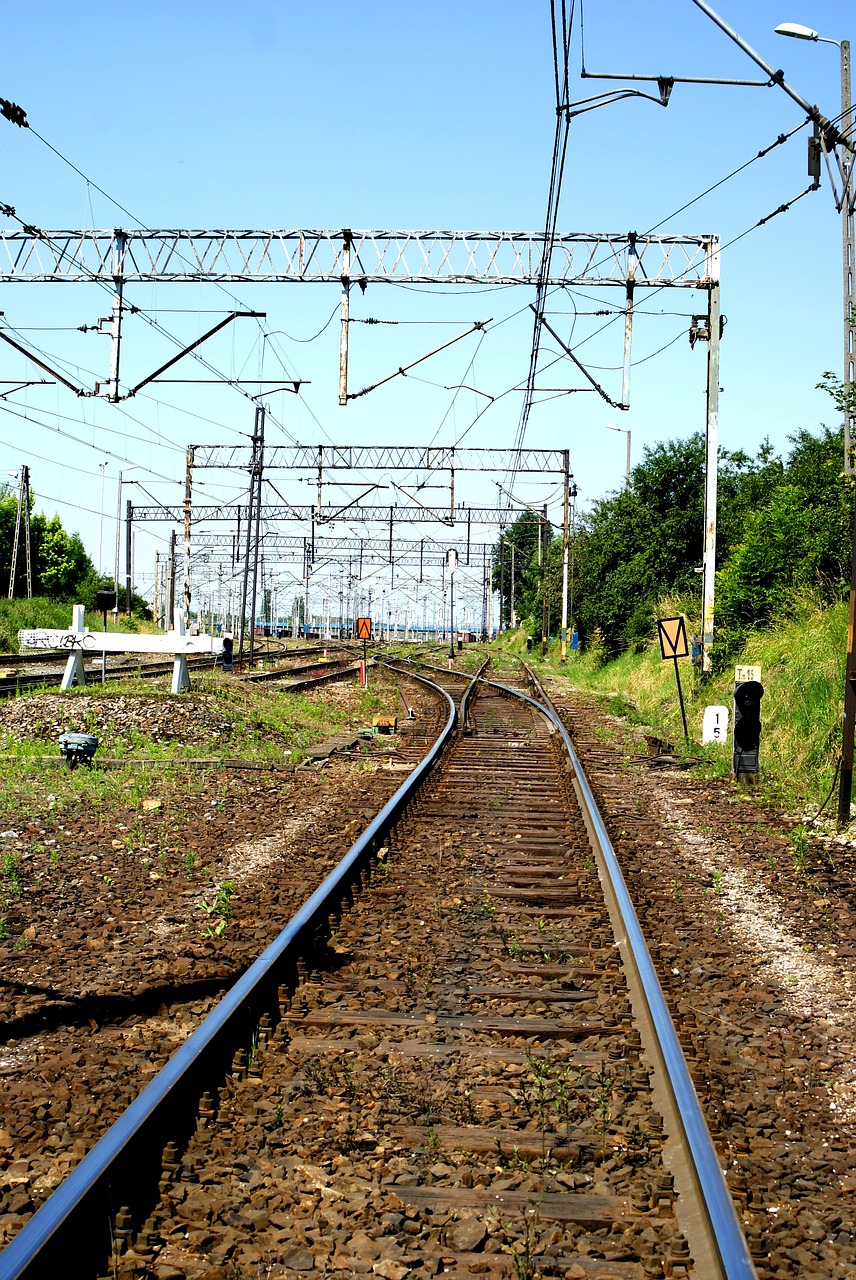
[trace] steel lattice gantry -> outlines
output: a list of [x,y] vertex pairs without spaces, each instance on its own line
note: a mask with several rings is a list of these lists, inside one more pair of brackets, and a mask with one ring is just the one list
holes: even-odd
[[[121,230],[49,230],[29,228],[0,233],[0,282],[80,282],[96,280],[134,282],[341,282],[345,277],[355,282],[536,284],[546,244],[543,233],[446,230]],[[640,285],[706,288],[719,279],[719,237],[624,233],[594,234],[560,232],[552,239],[547,285],[625,285],[630,278]]]
[[[113,292],[110,377],[96,384],[94,394],[76,387],[55,370],[47,370],[78,394],[104,395],[113,402],[125,397],[120,392],[119,368],[124,286],[133,282],[336,283],[341,287],[340,404],[353,400],[347,385],[350,287],[372,283],[478,285],[615,286],[626,290],[625,380],[629,371],[629,339],[635,289],[648,287],[702,289],[708,293],[706,338],[708,342],[703,631],[704,663],[709,668],[708,650],[712,641],[715,558],[720,326],[719,279],[719,238],[714,235],[679,235],[623,233],[558,233],[554,236],[516,231],[299,229],[244,230],[132,229],[96,230],[47,230],[29,226],[0,233],[0,282],[97,282],[111,285]],[[5,340],[46,369],[37,356],[6,336]],[[181,354],[129,392],[157,379]]]

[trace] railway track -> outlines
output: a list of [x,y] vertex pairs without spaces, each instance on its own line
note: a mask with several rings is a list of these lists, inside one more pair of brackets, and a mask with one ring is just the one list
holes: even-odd
[[[664,1085],[663,1051],[655,1065],[642,1051],[652,1034],[650,1011],[640,1036],[619,958],[589,836],[598,816],[579,811],[580,770],[561,755],[551,721],[507,690],[481,688],[468,724],[415,802],[396,799],[362,837],[319,891],[0,1258],[0,1276],[40,1275],[71,1246],[88,1260],[79,1275],[198,1275],[215,1263],[240,1276],[261,1265],[331,1274],[371,1270],[392,1280],[412,1274],[566,1274],[612,1277],[755,1274],[727,1198],[702,1211],[693,1192],[719,1169],[706,1168],[705,1133],[664,1134],[662,1119],[686,1081]],[[669,1144],[694,1153],[676,1206]],[[372,867],[372,893],[356,896],[351,876],[363,883]],[[443,672],[443,681],[460,689],[460,674]]]
[[[37,652],[0,656],[0,698],[14,697],[29,690],[49,688],[60,684],[65,666],[61,654]],[[289,678],[292,671],[297,675],[314,672],[320,673],[319,663],[300,661],[306,658],[327,656],[330,649],[338,646],[310,646],[274,644],[255,651],[255,662],[273,661],[284,666],[274,671],[260,671],[249,673],[247,678],[257,680]],[[134,679],[153,679],[172,674],[174,661],[140,658],[118,664],[112,654],[106,668],[106,677],[110,682]],[[219,657],[189,655],[186,659],[188,670],[210,670],[222,663]],[[100,656],[85,660],[85,669],[94,684],[100,681],[102,668]],[[338,672],[351,658],[333,658],[332,662]],[[325,674],[327,679],[346,678],[332,673]],[[311,687],[313,680],[308,678],[301,687]]]

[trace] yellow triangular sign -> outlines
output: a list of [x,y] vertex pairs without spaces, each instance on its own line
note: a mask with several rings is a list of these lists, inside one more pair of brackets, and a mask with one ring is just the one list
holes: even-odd
[[689,656],[684,617],[658,620],[658,628],[662,659],[672,659]]

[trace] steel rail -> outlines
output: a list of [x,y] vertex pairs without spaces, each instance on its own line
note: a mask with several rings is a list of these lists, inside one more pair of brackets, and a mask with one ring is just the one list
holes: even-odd
[[[47,672],[24,673],[13,676],[0,676],[0,699],[17,696],[23,690],[41,689],[52,691],[58,689],[62,679],[62,670],[55,673]],[[108,669],[107,678],[111,682],[128,680],[136,678],[153,679],[173,673],[173,661],[165,662],[139,664],[129,667]],[[196,657],[188,657],[187,662],[189,671],[203,669],[214,669],[220,662],[219,656],[211,657],[201,655]],[[89,669],[89,674],[100,676],[100,658]],[[100,685],[100,679],[91,683]]]
[[114,1217],[121,1207],[130,1206],[138,1228],[143,1220],[137,1207],[148,1195],[148,1206],[156,1199],[165,1141],[188,1139],[196,1123],[199,1098],[206,1088],[215,1089],[227,1072],[237,1049],[246,1046],[265,1012],[278,1019],[278,989],[283,982],[295,977],[298,958],[311,956],[329,936],[329,922],[352,896],[355,881],[438,760],[453,734],[457,719],[456,703],[444,689],[416,673],[407,674],[441,695],[448,707],[448,719],[429,752],[316,890],[273,941],[115,1123],[109,1129],[0,1254],[0,1280],[43,1280],[47,1276],[73,1273],[80,1277],[100,1275],[111,1254]]
[[482,682],[508,695],[523,699],[550,719],[561,738],[571,766],[573,783],[587,828],[600,858],[601,878],[618,923],[617,938],[624,959],[636,980],[635,986],[643,1002],[651,1049],[666,1096],[673,1128],[702,1213],[688,1226],[699,1230],[686,1230],[698,1272],[708,1280],[757,1280],[757,1275],[697,1095],[690,1076],[640,924],[604,822],[567,729],[533,671],[522,664],[543,702],[508,686],[486,680]]

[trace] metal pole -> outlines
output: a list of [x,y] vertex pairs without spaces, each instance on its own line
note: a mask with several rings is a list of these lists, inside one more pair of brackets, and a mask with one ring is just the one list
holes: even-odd
[[17,563],[19,554],[24,488],[24,474],[23,469],[19,481],[19,486],[15,529],[9,581],[8,598],[13,599],[15,586]]
[[516,624],[515,603],[515,552],[516,548],[514,542],[511,542],[511,569],[510,592],[510,626],[513,630]]
[[499,634],[503,629],[504,582],[504,535],[501,529],[500,535],[499,556],[499,566],[500,570],[499,579],[499,607],[497,633]]
[[125,549],[126,555],[126,615],[130,618],[132,614],[132,505],[130,500],[126,500],[126,545]]
[[450,573],[450,656],[453,660],[456,656],[455,651],[454,607],[454,573],[452,570]]
[[348,401],[348,365],[350,262],[351,234],[346,228],[343,232],[342,249],[342,281],[340,350],[339,404],[344,407]]
[[547,555],[548,543],[547,508],[545,503],[543,507],[543,522],[539,527],[539,558],[541,566],[542,621],[542,633],[541,654],[542,658],[546,657],[548,637],[547,596]]
[[702,632],[703,638],[702,671],[710,674],[714,624],[714,602],[716,555],[718,454],[719,358],[720,324],[720,299],[718,279],[718,246],[715,252],[717,261],[712,264],[708,274],[717,282],[711,284],[709,290],[708,317],[707,411],[706,432],[703,579],[703,603]]
[[856,728],[856,493],[853,497],[853,522],[848,630],[848,647],[845,678],[843,737],[842,742],[838,808],[838,821],[841,826],[849,825],[850,815],[854,752],[854,732]]
[[117,593],[117,601],[119,590],[120,564],[121,528],[121,502],[123,470],[119,470],[119,474],[117,490],[116,529],[115,561],[114,570],[114,586]]
[[250,641],[250,662],[252,663],[254,655],[255,623],[259,554],[261,530],[262,484],[265,418],[265,408],[257,405],[254,439],[257,444],[257,464],[254,468],[254,477],[256,486],[255,537],[252,583]]
[[168,632],[173,629],[174,623],[175,601],[176,567],[176,532],[172,529],[170,540],[169,567],[169,579],[167,613],[164,622],[164,630]]
[[636,247],[636,233],[630,231],[628,238],[627,273],[623,369],[622,380],[621,408],[629,408],[630,398],[630,383],[632,330],[634,295],[635,271],[638,264],[638,253]]
[[32,549],[30,526],[30,495],[29,468],[25,464],[22,468],[22,485],[23,499],[22,510],[25,534],[25,556],[27,587],[27,598],[31,599],[33,594]]
[[[847,655],[845,677],[844,712],[838,806],[838,821],[841,826],[849,825],[856,727],[856,492],[853,496],[853,521]],[[842,199],[843,278],[844,308],[844,381],[852,391],[856,374],[854,370],[854,227],[852,182],[853,168],[852,154],[842,147],[845,182]],[[841,76],[842,132],[849,140],[851,121],[850,43],[842,40],[840,47]],[[854,419],[850,403],[852,396],[845,384],[845,471],[851,475],[856,474],[852,452],[854,444]]]
[[[114,289],[112,306],[111,343],[111,355],[108,399],[115,403],[120,399],[119,390],[120,356],[123,289],[123,276],[122,271],[125,242],[125,235],[118,227],[114,232],[114,237],[112,258]],[[116,588],[118,592],[118,582]]]
[[190,620],[191,592],[191,526],[192,504],[192,474],[194,459],[194,446],[187,446],[186,457],[186,474],[184,504],[184,571],[183,604],[185,630],[189,632]]
[[[841,147],[841,157],[843,176],[842,215],[844,334],[844,358],[843,375],[845,383],[853,384],[856,379],[856,282],[854,278],[854,219],[853,154],[845,147]],[[850,41],[841,41],[840,48],[842,120],[841,131],[845,140],[850,141],[852,107],[851,96]],[[845,470],[848,475],[856,474],[852,452],[856,430],[856,420],[850,399],[845,403]]]
[[562,552],[562,593],[561,616],[561,647],[560,660],[561,664],[565,664],[567,660],[568,596],[569,552],[570,469],[569,464],[569,450],[563,450],[564,472],[563,519]]
[[688,744],[689,739],[687,722],[683,695],[679,672],[677,656],[673,660],[681,714],[682,718],[685,740]]

